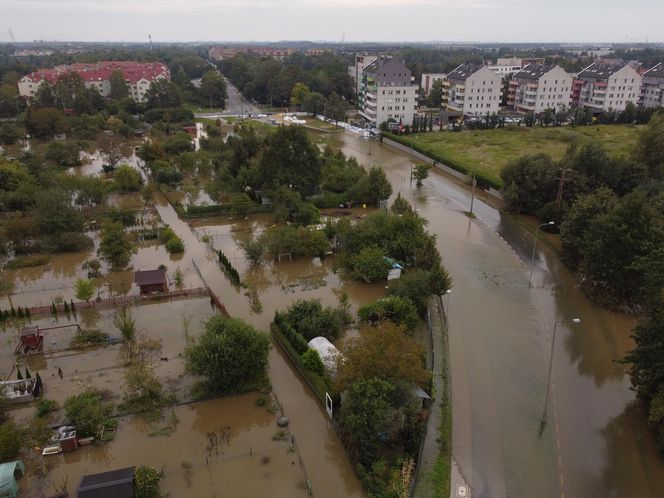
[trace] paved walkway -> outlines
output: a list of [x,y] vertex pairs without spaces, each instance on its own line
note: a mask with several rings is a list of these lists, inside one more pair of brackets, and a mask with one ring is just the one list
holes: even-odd
[[[440,298],[435,297],[430,302],[433,352],[433,366],[432,370],[433,380],[433,400],[427,426],[424,445],[422,453],[420,468],[418,472],[414,496],[418,498],[426,498],[440,496],[440,491],[436,492],[429,477],[433,471],[437,459],[440,453],[439,430],[441,420],[443,395],[445,388],[443,375],[446,358],[446,345],[445,322]],[[456,492],[455,479],[452,480],[451,496],[456,498]],[[447,443],[451,445],[451,440]]]

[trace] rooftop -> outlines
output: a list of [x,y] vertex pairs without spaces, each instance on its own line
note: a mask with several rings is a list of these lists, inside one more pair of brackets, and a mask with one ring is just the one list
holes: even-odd
[[134,281],[138,286],[151,285],[156,285],[164,283],[166,280],[166,274],[164,270],[160,269],[154,270],[135,271]]
[[515,74],[514,77],[515,78],[538,80],[542,76],[552,70],[556,65],[530,64]]
[[604,79],[609,78],[613,74],[623,68],[627,64],[621,63],[617,64],[597,63],[593,63],[580,72],[578,76],[580,78],[595,78]]
[[660,62],[644,73],[644,76],[649,77],[664,78],[664,63]]
[[82,478],[76,493],[76,498],[133,498],[133,483],[135,467],[129,467],[96,474],[87,475]]
[[479,70],[483,66],[477,64],[466,63],[468,64],[462,64],[456,68],[451,72],[447,76],[448,79],[462,80],[466,80],[470,76]]
[[120,71],[123,75],[126,81],[134,84],[142,79],[152,80],[159,76],[170,77],[170,72],[166,65],[159,62],[150,62],[144,63],[132,61],[102,61],[95,63],[76,63],[69,65],[65,65],[57,66],[51,69],[41,69],[27,75],[26,77],[34,81],[46,80],[53,83],[62,76],[68,73],[75,73],[81,76],[85,81],[89,82],[109,80],[114,71]]

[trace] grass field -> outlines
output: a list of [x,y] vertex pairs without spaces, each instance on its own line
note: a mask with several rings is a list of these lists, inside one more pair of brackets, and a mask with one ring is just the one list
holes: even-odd
[[470,171],[475,169],[501,186],[500,172],[509,161],[522,155],[543,152],[548,154],[555,159],[560,159],[572,143],[583,144],[593,141],[600,144],[612,155],[628,155],[636,143],[639,127],[631,125],[598,125],[586,127],[530,128],[504,128],[500,129],[456,132],[442,132],[422,133],[399,137],[401,142],[409,142],[415,145],[417,150],[434,153],[439,157]]

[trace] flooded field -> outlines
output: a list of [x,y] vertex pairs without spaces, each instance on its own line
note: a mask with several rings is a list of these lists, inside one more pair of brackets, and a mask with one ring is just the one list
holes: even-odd
[[151,428],[138,417],[125,417],[121,419],[114,441],[100,446],[87,446],[69,454],[46,457],[43,462],[49,470],[46,480],[31,474],[21,484],[30,489],[25,496],[41,496],[34,488],[49,492],[66,481],[69,492],[74,491],[83,475],[135,465],[151,465],[164,473],[160,485],[162,492],[174,497],[189,496],[212,497],[250,497],[267,496],[283,498],[308,496],[306,488],[306,475],[297,451],[292,449],[290,437],[281,433],[276,423],[276,413],[268,406],[258,406],[259,394],[248,394],[179,406],[167,415],[176,419],[175,428],[168,436],[151,434]]

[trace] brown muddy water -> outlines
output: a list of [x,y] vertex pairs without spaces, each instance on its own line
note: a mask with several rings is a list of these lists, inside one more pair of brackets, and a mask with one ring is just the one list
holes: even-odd
[[[99,446],[87,446],[68,454],[44,457],[44,463],[49,470],[45,482],[31,475],[22,481],[24,486],[37,482],[43,490],[50,492],[65,479],[70,492],[76,489],[82,475],[134,465],[151,465],[165,473],[160,485],[162,491],[173,497],[195,496],[200,497],[306,497],[306,475],[296,451],[291,450],[291,438],[274,438],[279,433],[274,412],[257,404],[258,394],[253,393],[180,406],[168,412],[167,416],[176,427],[169,435],[155,435],[152,428],[139,417],[122,417],[113,442]],[[212,433],[216,434],[216,444],[209,438]],[[27,496],[41,496],[31,491]]]
[[[629,337],[635,319],[602,309],[587,298],[551,247],[539,243],[532,287],[528,285],[532,233],[494,207],[495,201],[481,197],[474,202],[475,221],[464,215],[470,204],[470,190],[455,179],[433,169],[420,190],[409,187],[410,157],[396,150],[346,133],[334,139],[346,154],[355,156],[365,165],[376,162],[384,168],[395,189],[412,202],[429,222],[429,230],[435,234],[444,262],[454,280],[452,294],[445,299],[450,321],[451,380],[453,404],[453,456],[476,497],[664,497],[664,461],[657,453],[643,413],[633,403],[634,397],[624,365],[617,363],[633,345]],[[548,421],[543,433],[539,434],[546,384],[546,373],[554,322],[564,320],[558,327]],[[565,323],[578,316],[583,323],[573,328]]]

